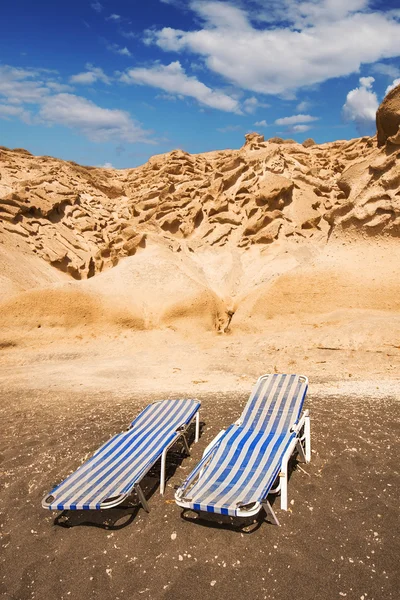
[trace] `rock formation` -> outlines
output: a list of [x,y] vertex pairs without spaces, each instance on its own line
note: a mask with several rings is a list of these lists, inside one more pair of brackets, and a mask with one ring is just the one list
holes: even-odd
[[[242,148],[194,155],[178,150],[155,156],[138,168],[119,170],[87,167],[45,156],[37,157],[24,150],[0,148],[0,299],[4,323],[15,324],[24,312],[24,323],[32,317],[33,328],[46,322],[60,325],[109,321],[138,329],[162,326],[174,328],[199,317],[205,328],[224,331],[238,320],[234,314],[243,298],[248,298],[287,271],[314,260],[329,244],[395,240],[400,234],[400,152],[378,148],[374,139],[369,137],[317,145],[311,139],[302,144],[277,138],[266,141],[262,135],[251,132]],[[399,86],[388,95],[378,112],[378,141],[395,143],[399,120]],[[264,315],[263,301],[246,301],[248,318],[254,304]],[[52,288],[48,296],[40,291],[43,286]],[[79,305],[80,309],[72,319],[70,312]],[[267,292],[269,306],[276,306]]]
[[87,278],[117,264],[119,260],[145,247],[147,238],[156,239],[178,250],[183,245],[194,250],[204,246],[223,246],[230,243],[243,249],[253,244],[270,244],[279,239],[323,238],[353,226],[359,235],[367,235],[372,230],[388,235],[397,235],[399,220],[399,164],[397,155],[385,156],[370,143],[370,138],[305,147],[297,143],[281,144],[266,142],[256,134],[249,134],[242,149],[194,155],[179,151],[153,157],[142,167],[120,171],[81,166],[48,157],[40,157],[3,148],[0,152],[0,234],[9,233],[54,267],[69,274],[76,279]]
[[400,84],[389,92],[379,107],[376,115],[377,135],[378,145],[383,146],[388,142],[395,145],[400,145]]

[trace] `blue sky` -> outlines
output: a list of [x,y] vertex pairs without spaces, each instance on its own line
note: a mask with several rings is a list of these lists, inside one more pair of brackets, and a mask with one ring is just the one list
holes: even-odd
[[398,1],[366,0],[234,0],[230,1],[182,0],[98,0],[61,2],[19,0],[2,5],[0,48],[0,144],[10,147],[24,147],[34,153],[51,155],[85,164],[100,165],[110,164],[120,169],[144,163],[152,155],[179,148],[192,152],[241,147],[245,132],[258,131],[267,137],[278,136],[301,141],[310,136],[318,142],[346,139],[374,132],[374,112],[390,86],[400,82],[400,9]]

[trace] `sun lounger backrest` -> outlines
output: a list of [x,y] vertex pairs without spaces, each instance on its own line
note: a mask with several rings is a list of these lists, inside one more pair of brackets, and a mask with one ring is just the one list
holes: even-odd
[[200,406],[198,400],[188,400],[174,400],[160,401],[150,404],[134,419],[130,425],[130,429],[140,430],[150,426],[152,427],[156,426],[165,430],[169,430],[173,433],[182,423],[182,409],[189,422]]
[[270,432],[288,431],[298,421],[308,386],[307,378],[299,375],[271,374],[260,377],[252,391],[250,398],[243,411],[240,421],[240,426],[245,428]]

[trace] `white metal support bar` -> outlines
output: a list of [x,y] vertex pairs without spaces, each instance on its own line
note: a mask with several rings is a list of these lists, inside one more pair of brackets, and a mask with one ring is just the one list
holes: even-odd
[[281,509],[287,511],[288,507],[288,495],[287,491],[288,483],[288,466],[287,461],[286,463],[283,467],[279,475],[280,477],[281,504]]
[[165,448],[163,452],[161,458],[161,463],[160,484],[160,494],[163,495],[165,490],[165,484],[166,464],[166,459],[168,448]]
[[[185,433],[186,435],[187,427],[180,432],[167,448],[165,448],[161,456],[161,462],[160,485],[160,494],[164,495],[165,490],[166,472],[166,460],[168,451],[175,443],[181,436],[184,446],[188,456],[190,456],[190,450]],[[195,417],[196,421],[195,432],[195,441],[198,442],[199,438],[200,425],[199,414],[198,410]]]
[[279,474],[280,481],[281,501],[281,509],[287,511],[288,507],[288,496],[287,492],[288,482],[288,464],[290,459],[297,444],[298,438],[294,438],[289,446],[286,451],[283,457],[281,470]]
[[310,462],[311,460],[311,438],[310,417],[308,409],[305,414],[305,424],[304,428],[305,432],[305,454],[306,462]]

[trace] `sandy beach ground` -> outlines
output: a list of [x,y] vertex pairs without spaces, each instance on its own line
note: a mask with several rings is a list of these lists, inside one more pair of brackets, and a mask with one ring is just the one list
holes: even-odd
[[[187,369],[198,378],[189,379],[182,364],[149,364],[146,387],[142,368],[133,355],[90,358],[78,348],[55,355],[3,350],[0,368],[2,438],[1,443],[1,578],[0,597],[9,600],[48,599],[83,600],[239,598],[266,599],[397,600],[400,583],[398,568],[399,549],[398,522],[399,477],[398,440],[400,429],[399,382],[393,374],[374,378],[373,382],[366,377],[317,377],[317,369],[310,368],[310,386],[306,404],[312,415],[312,462],[307,465],[294,462],[289,488],[289,512],[280,511],[278,497],[274,504],[282,527],[273,526],[261,518],[250,533],[244,530],[245,522],[186,521],[173,500],[174,486],[182,481],[217,432],[238,418],[255,378],[251,370],[237,373],[210,370],[208,379],[201,369]],[[179,452],[171,454],[168,465],[169,477],[165,497],[159,495],[157,465],[145,482],[151,512],[146,514],[133,496],[122,508],[99,512],[60,513],[45,511],[40,504],[43,496],[111,436],[123,429],[147,403],[165,397],[195,397],[201,400],[202,435],[199,443],[192,446],[192,456],[181,461]]]

